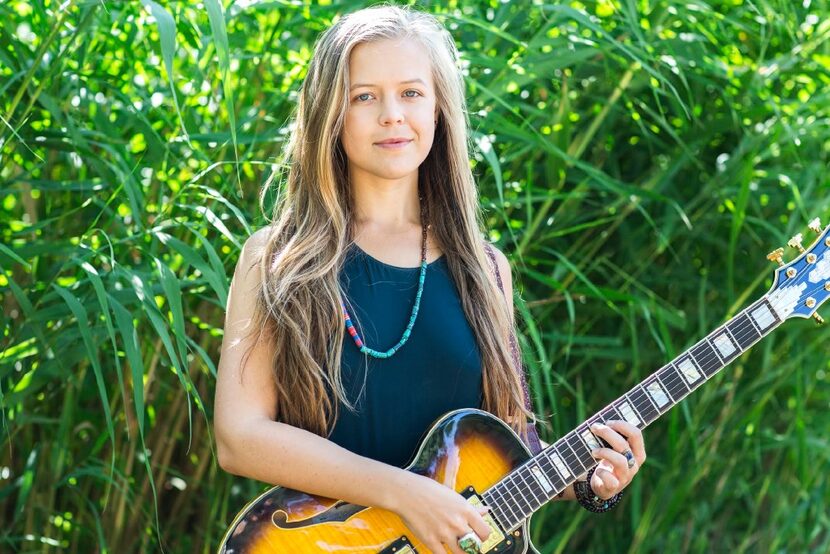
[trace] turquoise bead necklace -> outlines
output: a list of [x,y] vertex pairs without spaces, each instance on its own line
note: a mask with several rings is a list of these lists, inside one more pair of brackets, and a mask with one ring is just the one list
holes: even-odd
[[427,229],[426,220],[424,216],[424,212],[423,199],[419,197],[421,208],[422,234],[422,250],[420,271],[419,278],[419,285],[409,322],[400,340],[392,347],[385,352],[377,351],[366,346],[360,336],[353,324],[346,308],[345,303],[341,302],[346,326],[347,330],[352,337],[358,349],[363,353],[376,358],[388,358],[395,354],[406,342],[410,335],[418,314],[420,302],[424,286],[427,266],[426,257]]

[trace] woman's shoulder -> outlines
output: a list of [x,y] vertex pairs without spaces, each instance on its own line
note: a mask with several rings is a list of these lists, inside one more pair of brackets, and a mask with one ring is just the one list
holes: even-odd
[[485,241],[485,249],[489,249],[492,253],[500,276],[503,283],[506,281],[509,283],[512,274],[509,261],[505,254],[491,243]]
[[265,247],[271,234],[272,229],[272,225],[267,225],[255,231],[246,239],[243,250],[247,249],[249,253],[256,253],[261,254],[261,252]]
[[272,225],[267,225],[254,232],[246,239],[242,249],[240,259],[250,262],[255,263],[259,262],[263,255],[271,235]]
[[271,226],[266,226],[254,232],[245,240],[237,262],[237,267],[235,274],[239,280],[243,280],[247,282],[258,279],[256,272],[250,271],[259,266],[270,236]]

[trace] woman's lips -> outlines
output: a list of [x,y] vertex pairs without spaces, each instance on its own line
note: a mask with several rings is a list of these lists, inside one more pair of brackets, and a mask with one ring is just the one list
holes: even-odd
[[384,149],[393,150],[397,150],[401,149],[405,147],[412,142],[412,139],[404,141],[391,143],[376,143],[374,145]]

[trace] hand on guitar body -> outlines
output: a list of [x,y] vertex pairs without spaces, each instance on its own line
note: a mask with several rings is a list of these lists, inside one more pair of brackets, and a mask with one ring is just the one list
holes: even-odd
[[[604,424],[598,423],[591,426],[591,430],[596,436],[605,440],[610,447],[601,447],[592,451],[593,456],[600,461],[592,477],[590,485],[595,494],[602,499],[608,499],[620,492],[629,484],[645,460],[646,456],[642,434],[639,428],[625,421],[609,420]],[[633,466],[629,467],[629,462],[624,454],[627,450],[633,453],[634,462]]]
[[399,515],[409,529],[435,554],[444,554],[445,548],[454,554],[464,554],[457,542],[458,538],[473,530],[483,542],[489,536],[490,530],[482,515],[487,513],[488,508],[472,506],[462,495],[432,479],[401,469],[398,489],[394,496],[396,500],[391,504],[390,509]]

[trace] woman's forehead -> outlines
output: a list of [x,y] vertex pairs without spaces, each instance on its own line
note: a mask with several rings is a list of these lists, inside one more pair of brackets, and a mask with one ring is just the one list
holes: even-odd
[[387,39],[359,44],[352,50],[349,62],[349,75],[352,88],[358,85],[367,86],[396,86],[402,84],[408,84],[418,79],[426,86],[432,84],[432,70],[430,62],[422,44],[412,38],[391,40]]

